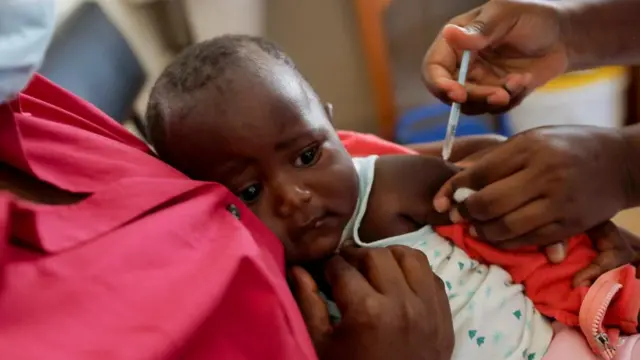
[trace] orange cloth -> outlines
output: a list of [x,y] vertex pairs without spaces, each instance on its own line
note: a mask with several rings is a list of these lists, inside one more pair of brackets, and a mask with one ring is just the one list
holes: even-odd
[[[590,239],[584,234],[571,238],[568,243],[568,252],[566,260],[559,264],[549,263],[545,255],[535,247],[523,248],[516,251],[503,251],[475,239],[466,233],[467,228],[463,225],[452,225],[435,228],[436,232],[451,241],[466,252],[472,258],[483,263],[497,265],[509,272],[515,283],[524,284],[526,295],[530,298],[541,313],[570,326],[578,326],[580,307],[589,287],[573,288],[572,283],[573,276],[580,270],[588,266],[597,255]],[[638,325],[637,317],[640,310],[640,285],[636,277],[636,269],[630,265],[619,270],[622,288],[609,307],[604,322],[604,326],[620,328],[624,333],[635,333]],[[413,151],[374,136],[342,131],[338,134],[352,156],[358,156],[398,154],[417,154]]]
[[[466,227],[462,225],[450,225],[436,228],[436,232],[454,243],[474,259],[487,264],[498,265],[510,273],[514,282],[524,284],[525,293],[534,303],[537,309],[543,314],[570,326],[578,326],[580,307],[589,289],[588,287],[573,288],[572,283],[573,276],[579,271],[587,267],[597,256],[590,239],[583,234],[571,238],[568,243],[567,257],[561,264],[551,264],[543,253],[536,247],[523,248],[516,251],[503,251],[475,239],[466,233]],[[637,297],[638,281],[635,277],[636,269],[630,265],[622,268],[620,282],[623,286],[609,308],[603,324],[608,327],[618,327],[625,333],[636,333],[638,312],[640,308],[640,298]]]

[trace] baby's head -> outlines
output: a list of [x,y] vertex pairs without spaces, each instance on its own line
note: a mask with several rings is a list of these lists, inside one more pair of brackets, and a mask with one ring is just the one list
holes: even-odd
[[343,230],[353,213],[358,197],[358,179],[351,158],[342,145],[331,123],[331,107],[322,103],[312,88],[298,72],[291,59],[273,44],[263,39],[245,36],[223,36],[194,46],[182,53],[162,74],[153,89],[147,113],[148,137],[162,159],[194,179],[219,182],[236,194],[283,242],[289,263],[302,263],[327,257],[336,250]]

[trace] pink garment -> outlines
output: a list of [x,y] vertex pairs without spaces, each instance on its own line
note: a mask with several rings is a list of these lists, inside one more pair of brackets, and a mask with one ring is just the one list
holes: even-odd
[[[571,328],[559,323],[554,323],[554,337],[547,352],[542,360],[566,360],[570,359],[583,360],[599,360],[600,358],[593,353],[583,334],[574,328]],[[636,335],[619,338],[622,342],[616,353],[615,360],[636,360],[640,359],[640,335]]]
[[219,185],[192,181],[152,156],[146,146],[122,127],[90,105],[37,75],[18,100],[8,105],[0,105],[0,160],[40,179],[72,192],[90,194],[87,199],[73,205],[39,205],[20,200],[5,192],[0,193],[0,359],[23,360],[59,360],[116,359],[120,360],[195,359],[316,359],[315,354],[302,319],[285,281],[283,250],[280,243],[239,200]]

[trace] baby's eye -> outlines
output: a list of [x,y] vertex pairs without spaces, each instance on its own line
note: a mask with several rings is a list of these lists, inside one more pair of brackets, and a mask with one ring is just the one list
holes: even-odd
[[239,192],[237,196],[244,202],[247,204],[250,204],[258,200],[259,197],[262,190],[261,185],[259,184],[253,184],[243,189]]
[[313,165],[317,160],[319,156],[319,148],[316,144],[315,146],[305,149],[298,157],[295,162],[295,166],[302,167],[307,167]]

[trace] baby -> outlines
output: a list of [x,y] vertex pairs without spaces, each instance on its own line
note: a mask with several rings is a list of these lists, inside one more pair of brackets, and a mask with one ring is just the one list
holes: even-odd
[[439,187],[459,170],[438,158],[409,155],[351,158],[341,143],[331,123],[332,107],[322,103],[314,91],[297,70],[291,59],[273,44],[263,39],[244,36],[223,36],[194,46],[183,53],[164,72],[153,89],[147,115],[149,138],[161,158],[194,179],[219,182],[236,194],[282,240],[288,264],[307,264],[332,256],[345,241],[360,246],[406,245],[421,250],[427,255],[435,273],[445,281],[450,301],[456,337],[453,359],[542,359],[550,345],[553,335],[551,324],[524,294],[522,285],[514,284],[511,275],[500,267],[485,265],[473,259],[451,242],[435,233],[432,226],[447,224],[448,220],[432,208],[432,199]]

